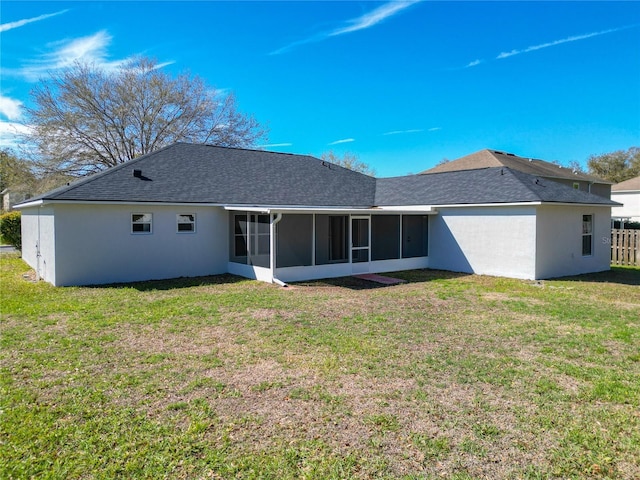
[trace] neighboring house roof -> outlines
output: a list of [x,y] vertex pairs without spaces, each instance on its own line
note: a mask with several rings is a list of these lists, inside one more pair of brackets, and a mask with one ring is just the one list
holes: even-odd
[[[29,200],[55,200],[89,202],[103,201],[110,202],[212,203],[224,205],[369,208],[376,206],[433,205],[539,202],[618,205],[608,199],[574,189],[569,186],[503,166],[441,173],[378,179],[308,156],[193,144],[178,143]],[[133,176],[137,169],[139,176]]]
[[640,192],[640,176],[618,183],[612,186],[612,192],[623,192],[636,191]]
[[566,185],[506,167],[492,167],[479,169],[439,173],[426,175],[422,174],[400,177],[378,179],[376,201],[377,205],[438,205],[511,203],[530,202],[617,205],[609,199],[578,190]]
[[574,171],[570,168],[565,167],[549,162],[541,160],[520,157],[513,154],[499,151],[485,149],[452,161],[446,162],[424,171],[420,174],[427,174],[495,167],[506,167],[526,173],[547,178],[565,179],[605,184],[611,184],[611,182],[589,175]]

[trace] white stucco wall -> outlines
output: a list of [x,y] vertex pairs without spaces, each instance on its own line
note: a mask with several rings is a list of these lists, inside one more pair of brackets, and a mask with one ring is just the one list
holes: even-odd
[[56,262],[55,251],[55,226],[53,214],[53,208],[49,206],[35,207],[21,209],[22,259],[36,271],[38,276],[42,279],[53,284],[56,284],[55,269]]
[[471,273],[527,279],[535,278],[536,221],[535,206],[498,206],[494,207],[472,207],[438,208],[439,214],[431,218],[430,231],[429,268]]
[[[200,207],[55,204],[56,271],[54,284],[59,286],[98,284],[216,274],[227,272],[228,250],[228,213],[218,207]],[[153,213],[153,230],[151,234],[131,234],[131,213]],[[177,233],[176,217],[177,213],[196,213],[196,233]]]
[[[536,277],[541,279],[595,272],[609,270],[611,250],[610,241],[611,236],[610,223],[610,207],[598,207],[560,206],[547,205],[538,207],[537,224],[537,252]],[[593,215],[593,254],[589,256],[582,256],[582,215]]]
[[611,210],[611,214],[613,218],[622,217],[630,217],[630,220],[636,222],[640,222],[640,192],[611,192],[611,200],[624,204],[620,207],[613,207]]

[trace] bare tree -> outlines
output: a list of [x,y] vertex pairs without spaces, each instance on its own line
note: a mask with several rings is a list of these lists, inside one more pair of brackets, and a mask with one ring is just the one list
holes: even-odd
[[210,87],[199,77],[183,74],[173,77],[163,71],[154,59],[140,58],[111,73],[93,65],[78,63],[62,73],[54,73],[31,92],[35,107],[27,110],[29,122],[33,129],[28,140],[34,144],[40,167],[46,170],[78,176],[105,169],[179,141],[238,147],[251,146],[266,137],[266,130],[251,116],[237,111],[235,98],[232,94],[226,95]]
[[366,163],[359,160],[358,156],[356,154],[349,152],[345,152],[342,157],[340,157],[332,151],[322,153],[321,158],[323,160],[343,167],[352,170],[372,176],[375,176],[375,170]]

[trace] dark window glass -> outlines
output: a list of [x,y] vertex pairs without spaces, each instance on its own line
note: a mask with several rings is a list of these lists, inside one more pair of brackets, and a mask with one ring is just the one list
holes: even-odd
[[592,235],[593,227],[593,215],[583,215],[582,228],[582,256],[588,256],[592,255],[593,241],[593,233]]
[[424,215],[403,215],[402,220],[402,235],[403,239],[402,250],[402,258],[408,258],[428,256],[428,216]]
[[400,215],[374,215],[371,219],[371,255],[373,261],[377,260],[398,259],[400,256]]

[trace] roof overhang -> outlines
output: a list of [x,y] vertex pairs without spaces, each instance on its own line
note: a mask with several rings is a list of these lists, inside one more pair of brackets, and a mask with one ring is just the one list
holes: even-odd
[[160,202],[138,201],[99,201],[77,200],[62,200],[40,199],[34,201],[17,204],[12,208],[17,209],[27,208],[47,205],[65,204],[88,205],[125,205],[148,206],[152,205],[161,206],[178,206],[223,207],[225,204],[215,203],[183,202]]
[[313,206],[289,207],[291,206],[257,206],[235,205],[228,205],[223,207],[229,211],[237,211],[265,213],[265,214],[276,213],[301,214],[303,213],[326,214],[362,215],[379,214],[418,213],[425,215],[434,215],[438,213],[432,206],[414,207],[377,207],[365,208],[343,207]]

